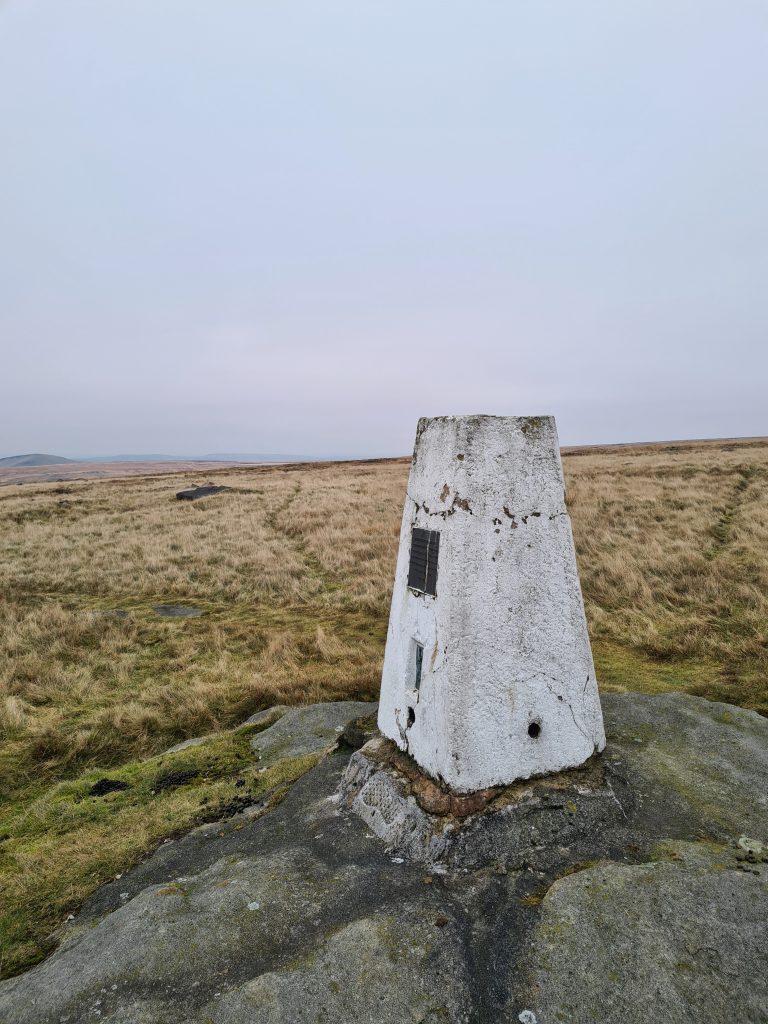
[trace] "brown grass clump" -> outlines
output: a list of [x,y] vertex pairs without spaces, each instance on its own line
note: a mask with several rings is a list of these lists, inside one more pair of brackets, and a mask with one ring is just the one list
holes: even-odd
[[[234,468],[121,479],[34,483],[0,488],[0,871],[9,881],[12,909],[0,922],[0,940],[18,951],[6,961],[14,969],[40,953],[40,919],[49,930],[57,921],[44,917],[45,889],[35,891],[29,871],[53,880],[57,856],[77,847],[80,876],[68,878],[70,897],[50,895],[51,914],[60,914],[103,878],[102,863],[88,857],[91,834],[81,821],[75,838],[62,824],[54,836],[35,837],[31,854],[19,835],[63,783],[75,785],[84,771],[139,764],[186,736],[220,732],[270,704],[376,697],[408,464],[405,459],[376,463]],[[599,677],[604,689],[655,691],[679,689],[768,711],[768,442],[729,443],[569,452],[563,458],[583,589]],[[134,858],[163,833],[192,820],[191,805],[178,796],[185,815],[135,803],[109,823],[109,870]],[[175,501],[176,490],[210,480],[233,490],[192,503]],[[162,618],[152,609],[159,604],[187,604],[204,613],[194,618]]]

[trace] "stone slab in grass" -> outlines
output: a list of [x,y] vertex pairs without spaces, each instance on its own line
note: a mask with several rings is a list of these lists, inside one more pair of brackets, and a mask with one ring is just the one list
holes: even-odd
[[231,488],[221,485],[204,485],[183,490],[176,493],[177,500],[184,501],[192,501],[216,495],[231,490]]
[[201,609],[186,605],[174,604],[160,604],[152,607],[152,610],[158,615],[162,617],[189,618],[202,616],[204,613]]

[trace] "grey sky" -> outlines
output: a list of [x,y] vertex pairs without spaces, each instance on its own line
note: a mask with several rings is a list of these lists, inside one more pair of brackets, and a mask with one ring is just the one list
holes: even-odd
[[254,451],[377,454],[409,451],[418,415],[468,412],[556,414],[564,443],[768,433],[768,60],[767,0],[557,0],[42,0],[3,0],[0,17],[0,456],[35,450],[59,453]]

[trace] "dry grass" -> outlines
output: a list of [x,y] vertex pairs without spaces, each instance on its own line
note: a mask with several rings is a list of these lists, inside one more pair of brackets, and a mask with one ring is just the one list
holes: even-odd
[[[574,457],[566,460],[575,537],[590,628],[597,647],[620,648],[626,653],[652,660],[651,666],[678,663],[685,690],[733,702],[768,713],[768,446],[726,446],[726,450],[698,449],[672,453]],[[684,680],[697,665],[699,679]],[[622,686],[633,690],[633,679],[626,678]]]
[[[45,947],[45,934],[99,881],[130,863],[164,834],[193,823],[200,804],[179,794],[172,806],[150,801],[93,813],[49,832],[32,827],[62,785],[77,787],[94,766],[138,773],[149,758],[182,738],[232,727],[263,706],[347,697],[376,696],[407,467],[405,460],[386,463],[232,469],[140,478],[10,486],[0,489],[0,868],[4,870],[7,913],[0,921],[7,970],[32,961]],[[564,463],[586,605],[600,680],[606,689],[682,689],[768,711],[768,442],[566,453]],[[211,479],[235,490],[191,504],[175,501],[175,490]],[[163,619],[152,610],[159,603],[189,603],[205,613],[196,619]],[[70,865],[66,885],[54,883],[63,856]],[[98,841],[103,832],[110,836],[108,856]]]

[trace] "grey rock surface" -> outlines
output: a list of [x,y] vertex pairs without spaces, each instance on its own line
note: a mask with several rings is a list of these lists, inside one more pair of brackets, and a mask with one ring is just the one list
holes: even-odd
[[251,1024],[256,1019],[262,1024],[314,1024],[318,1021],[375,1021],[379,1024],[401,1024],[405,1021],[471,1021],[470,989],[466,963],[462,954],[460,933],[455,920],[435,925],[422,903],[398,908],[395,912],[358,919],[330,935],[317,952],[305,955],[287,967],[266,973],[209,1004],[205,1011],[216,1024]]
[[[347,726],[353,724],[362,716],[375,715],[377,703],[345,701],[323,703],[301,707],[279,705],[257,712],[251,716],[239,727],[260,725],[274,719],[274,723],[265,728],[251,740],[251,747],[259,761],[266,765],[281,758],[299,756],[332,748],[344,733]],[[175,753],[201,744],[212,738],[215,733],[185,740],[168,749],[165,753]],[[278,720],[285,718],[284,722],[277,728]]]
[[624,761],[637,776],[643,779],[650,798],[645,813],[653,816],[665,805],[670,813],[674,806],[683,818],[688,819],[692,814],[704,818],[725,837],[735,832],[765,832],[768,807],[768,720],[751,711],[682,694],[667,694],[650,697],[624,694],[604,696],[604,717],[611,736],[611,757]]
[[[342,701],[322,703],[301,707],[289,708],[275,724],[254,736],[250,743],[255,755],[263,762],[286,757],[295,757],[317,752],[334,746],[350,721],[375,710],[376,705],[369,702]],[[254,716],[247,724],[258,724],[259,719]]]
[[[343,1021],[484,1024],[591,1022],[623,1024],[652,1020],[674,1024],[763,1024],[768,1018],[768,868],[763,861],[768,833],[768,721],[750,712],[685,696],[609,695],[603,700],[609,740],[603,763],[617,795],[616,814],[575,833],[571,808],[551,808],[546,839],[521,858],[510,848],[510,835],[500,832],[487,836],[481,863],[428,868],[388,849],[338,798],[337,789],[349,763],[350,752],[336,749],[296,783],[279,806],[260,817],[247,811],[168,843],[122,878],[98,890],[83,908],[66,940],[50,958],[25,974],[0,983],[1,1024],[172,1024],[263,1024]],[[330,711],[302,717],[312,739],[300,737],[298,721],[266,742],[263,758],[313,742],[330,746]],[[261,742],[288,714],[253,739]],[[362,712],[350,701],[350,719]]]
[[634,866],[604,863],[555,882],[545,898],[530,955],[533,968],[530,1003],[539,1021],[567,1019],[571,1024],[588,1024],[602,1020],[642,1024],[648,1021],[765,1022],[768,1017],[768,951],[766,947],[766,894],[768,890],[768,867],[762,865],[757,874],[734,871],[733,851],[700,844],[671,844],[666,852],[672,859]]
[[[276,720],[291,709],[289,705],[273,705],[275,706],[256,712],[243,722],[241,727],[246,726],[261,725],[265,722],[272,719]],[[371,703],[371,707],[376,706]]]

